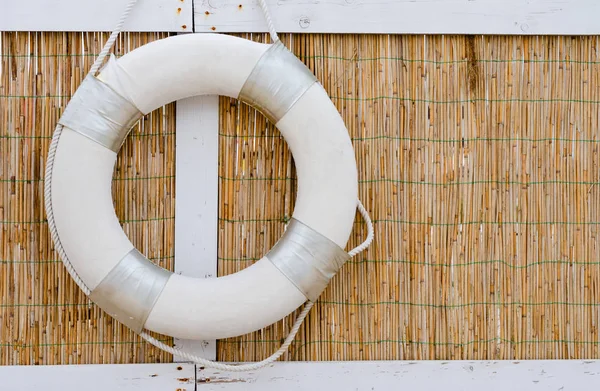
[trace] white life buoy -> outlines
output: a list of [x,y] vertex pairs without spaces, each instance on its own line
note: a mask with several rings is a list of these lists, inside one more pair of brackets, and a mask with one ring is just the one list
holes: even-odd
[[[60,119],[62,130],[48,175],[50,190],[47,212],[54,240],[62,256],[73,268],[72,274],[94,302],[109,314],[137,332],[146,329],[175,337],[189,339],[218,339],[245,334],[272,324],[292,312],[308,299],[314,301],[349,256],[344,250],[352,230],[358,199],[356,163],[352,143],[340,115],[312,73],[280,43],[262,44],[231,36],[212,34],[192,34],[171,37],[141,46],[117,60],[112,57],[97,77],[88,76],[77,91]],[[118,150],[130,129],[142,115],[170,102],[197,95],[222,95],[240,99],[257,108],[275,124],[289,145],[297,168],[298,194],[291,222],[280,240],[260,261],[239,272],[225,277],[202,279],[174,274],[153,264],[137,251],[122,230],[114,210],[111,194],[112,176]]]

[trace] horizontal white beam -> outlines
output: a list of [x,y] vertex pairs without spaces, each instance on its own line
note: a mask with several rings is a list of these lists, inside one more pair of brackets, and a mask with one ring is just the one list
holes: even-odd
[[136,391],[162,391],[167,390],[195,391],[195,366],[191,364],[131,364],[129,365],[75,365],[53,366],[0,366],[0,389],[4,391],[20,391],[24,390],[39,391],[73,391],[77,390],[94,391],[115,391],[119,390]]
[[[600,33],[598,18],[600,14],[600,0],[537,0],[533,1],[517,0],[330,0],[326,1],[306,0],[267,0],[277,32],[329,33],[395,33],[418,34],[507,34],[515,35],[540,34],[552,35],[556,34],[583,35]],[[195,0],[195,32],[266,32],[266,24],[257,0]]]
[[189,391],[281,390],[292,391],[306,390],[311,391],[349,390],[358,391],[410,389],[415,390],[442,389],[446,391],[530,391],[597,391],[600,378],[600,360],[532,360],[526,361],[364,361],[338,362],[278,362],[260,370],[238,373],[208,369],[188,364],[142,364],[100,365],[32,366],[0,366],[0,389],[8,391],[34,390],[57,391],[143,390],[148,391],[170,390]]
[[[122,14],[128,0],[0,0],[0,31],[112,31]],[[193,0],[138,0],[124,27],[124,31],[155,32],[180,32],[193,31]]]
[[361,362],[312,362],[308,363],[278,362],[267,368],[247,373],[232,373],[207,369],[199,369],[197,377],[197,391],[219,390],[230,391],[241,390],[248,391],[259,390],[264,391],[279,390],[294,391],[305,390],[314,391],[345,390],[361,391],[382,390],[433,390],[456,391],[551,391],[597,391],[600,383],[600,361],[522,361],[518,362],[506,361],[489,362],[449,361],[445,362],[435,361],[402,362],[397,361],[365,361]]

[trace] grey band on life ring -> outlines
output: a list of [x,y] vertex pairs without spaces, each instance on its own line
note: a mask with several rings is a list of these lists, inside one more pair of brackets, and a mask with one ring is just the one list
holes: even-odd
[[150,313],[172,273],[171,272],[152,263],[136,249],[133,249],[119,262],[101,282],[98,286],[91,291],[89,298],[110,315],[133,330],[137,333],[141,332]]
[[279,41],[269,48],[260,59],[246,81],[239,94],[239,99],[259,110],[275,125],[293,106],[298,100],[317,80],[310,70]]
[[60,119],[58,123],[81,134],[86,137],[115,152],[119,151],[132,126],[142,117],[142,113],[129,101],[114,91],[107,85],[92,75],[88,75],[82,82],[80,86],[76,91]]
[[292,219],[283,236],[267,254],[266,257],[311,301],[316,301],[331,279],[350,257],[347,253],[336,244],[306,225],[295,219]]

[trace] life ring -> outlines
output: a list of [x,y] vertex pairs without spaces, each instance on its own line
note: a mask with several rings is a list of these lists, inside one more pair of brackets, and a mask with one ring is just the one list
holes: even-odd
[[[311,71],[280,43],[264,44],[220,34],[190,34],[171,37],[147,44],[117,59],[111,58],[98,76],[87,76],[58,121],[62,127],[52,165],[46,173],[50,188],[46,209],[54,240],[62,256],[73,268],[72,274],[93,301],[111,316],[137,332],[147,329],[159,333],[185,339],[214,339],[243,335],[276,322],[292,312],[308,299],[314,302],[349,256],[344,250],[352,229],[358,200],[357,171],[352,143],[340,115]],[[280,240],[260,261],[235,274],[211,279],[198,279],[172,273],[153,264],[136,249],[122,230],[114,210],[111,192],[112,175],[117,154],[130,129],[143,115],[167,103],[196,95],[222,95],[240,99],[257,108],[276,124],[289,146],[297,168],[298,193],[292,219]]]

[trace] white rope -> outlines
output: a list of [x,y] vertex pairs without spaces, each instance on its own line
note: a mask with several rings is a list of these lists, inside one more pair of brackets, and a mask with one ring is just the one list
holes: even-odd
[[296,319],[293,326],[281,347],[273,354],[266,359],[258,362],[240,365],[236,365],[224,364],[199,357],[179,350],[163,343],[154,338],[145,332],[140,334],[143,339],[156,347],[174,355],[180,356],[192,362],[219,370],[235,372],[239,372],[255,370],[262,368],[276,361],[286,352],[293,341],[305,318],[315,303],[308,301],[301,312]]
[[137,3],[137,0],[130,0],[125,9],[115,28],[107,41],[104,46],[90,70],[89,74],[95,75],[98,70],[102,64],[106,56],[110,51],[120,32],[122,31],[124,24],[136,3]]
[[88,296],[91,292],[80,277],[71,263],[68,258],[60,241],[55,222],[52,203],[52,187],[51,189],[54,162],[56,151],[63,128],[60,124],[56,127],[49,149],[45,174],[44,194],[45,200],[45,205],[48,222],[49,230],[57,251],[67,270],[73,279],[83,292]]
[[[195,363],[220,370],[238,372],[255,370],[266,366],[276,361],[286,352],[296,336],[305,318],[315,303],[308,301],[296,319],[289,333],[281,347],[273,354],[266,359],[255,363],[236,365],[224,364],[199,357],[167,345],[153,337],[146,332],[139,334],[142,338],[154,346],[173,355],[177,355]],[[88,296],[91,292],[78,274],[66,255],[59,238],[54,217],[52,203],[52,179],[56,150],[64,127],[59,124],[55,130],[49,149],[45,175],[45,186],[44,190],[45,200],[45,205],[50,233],[57,251],[67,270],[80,289]],[[138,0],[130,0],[125,9],[123,14],[88,74],[95,75],[106,56],[110,51],[123,27],[126,20],[137,1]],[[364,250],[371,244],[374,237],[373,225],[369,215],[359,199],[357,207],[367,225],[368,234],[366,240],[348,253],[352,258]],[[271,38],[275,42],[279,41],[265,0],[259,1],[267,22]]]
[[364,206],[360,200],[358,200],[358,209],[363,219],[367,225],[367,237],[364,242],[360,244],[360,245],[353,249],[348,253],[351,258],[357,255],[362,252],[369,247],[372,242],[374,238],[374,230],[372,221],[367,211]]
[[[75,282],[88,297],[91,291],[80,277],[71,263],[68,258],[58,235],[53,212],[52,197],[52,191],[51,187],[56,150],[63,130],[63,125],[57,124],[49,149],[46,167],[44,192],[45,200],[45,205],[49,228],[51,236],[57,251],[67,270]],[[107,54],[109,53],[123,27],[137,0],[130,0],[116,26],[90,70],[89,74],[95,75]]]
[[259,3],[266,21],[268,29],[271,39],[274,43],[279,41],[279,38],[276,31],[274,27],[274,25],[266,0],[259,0]]
[[[296,336],[303,322],[310,310],[315,303],[308,300],[302,311],[296,319],[290,332],[281,346],[276,352],[264,360],[254,363],[237,365],[225,364],[205,359],[188,353],[167,345],[146,333],[147,332],[143,332],[139,335],[148,342],[158,348],[171,354],[180,356],[192,362],[208,367],[223,371],[238,372],[257,370],[271,364],[276,361],[286,352]],[[352,257],[363,251],[369,246],[372,241],[374,236],[373,229],[373,225],[369,215],[360,200],[358,202],[358,209],[367,224],[368,230],[368,234],[366,240],[348,253]]]

